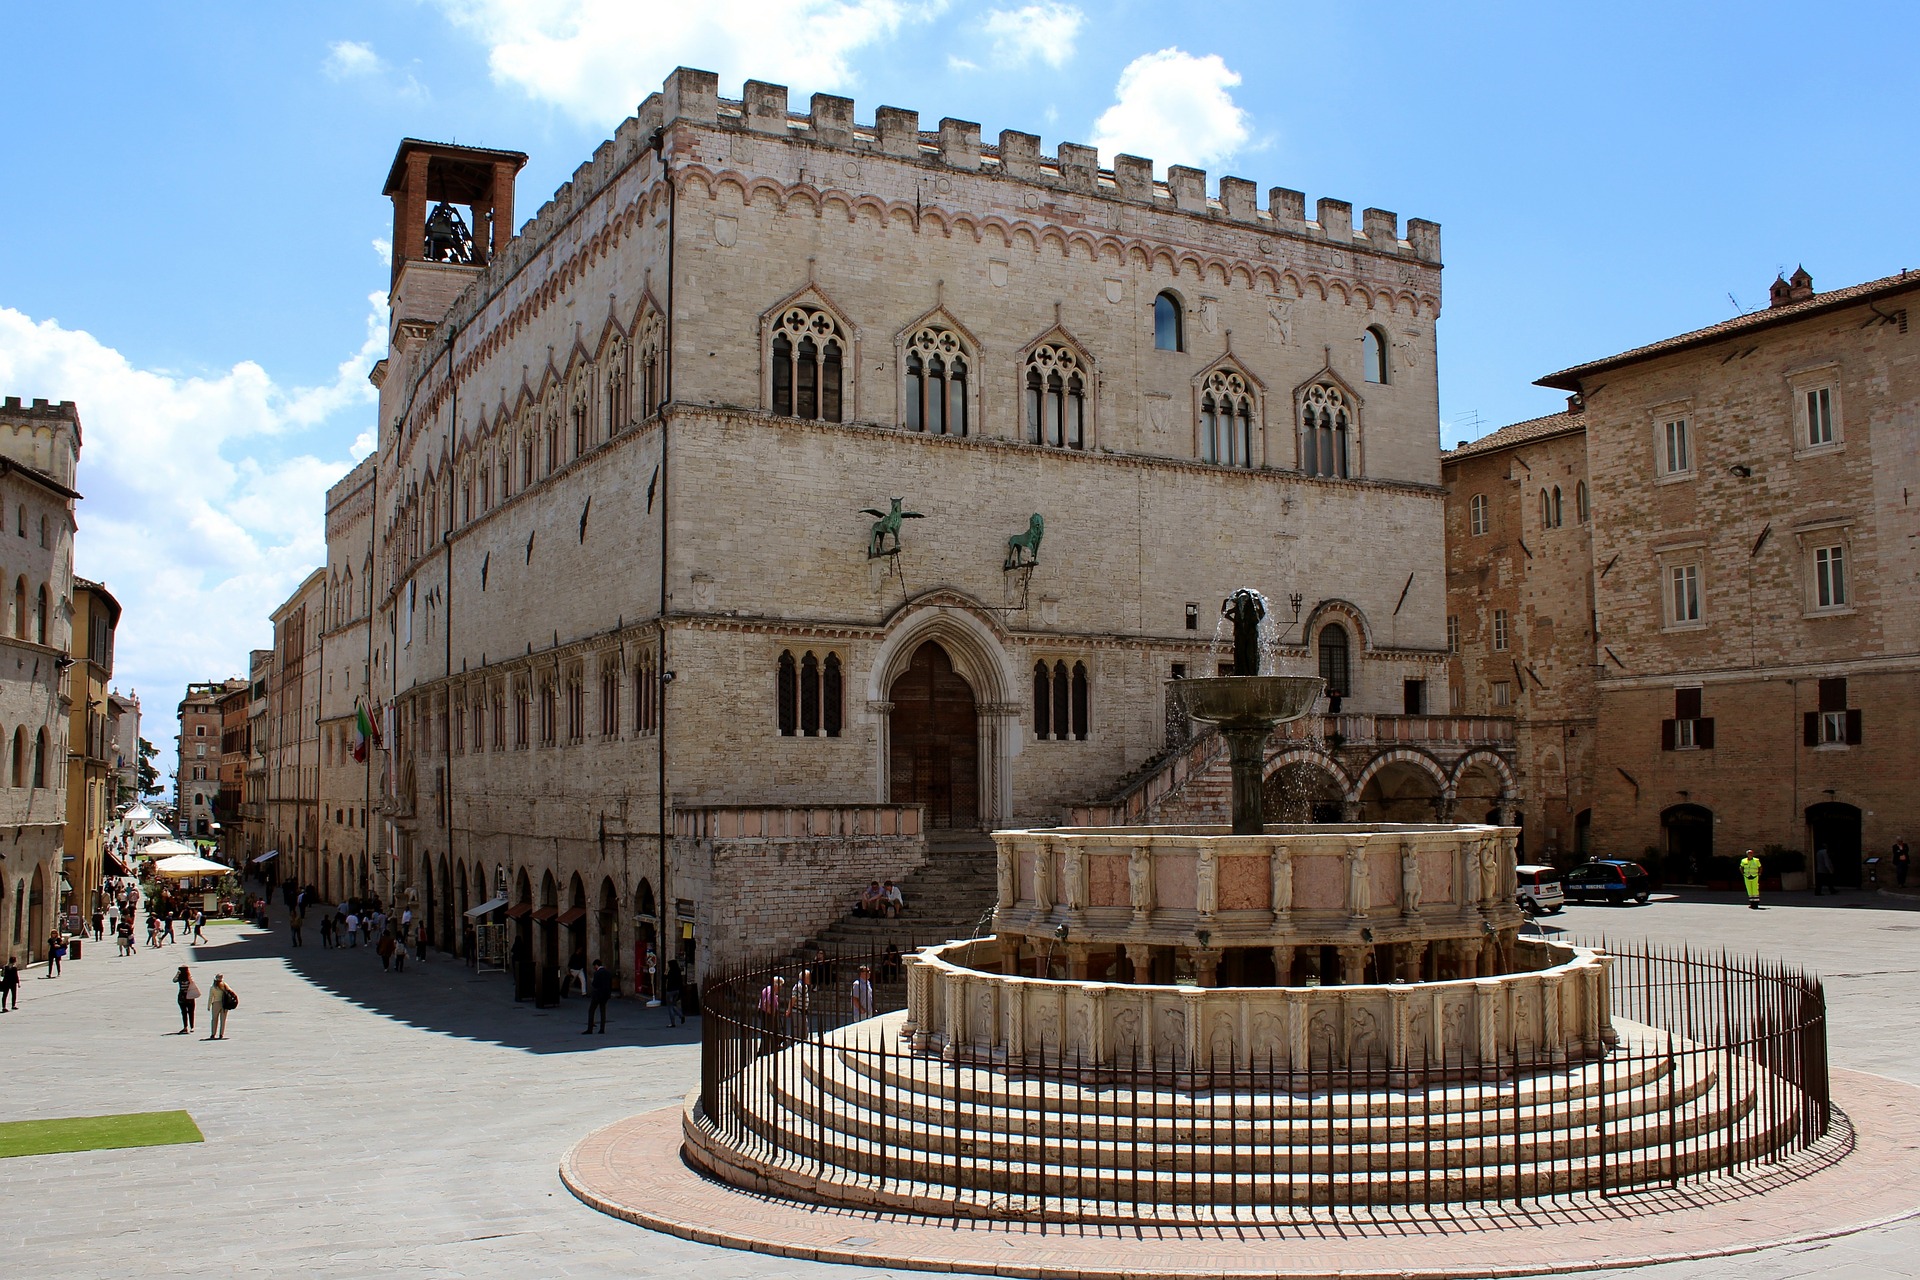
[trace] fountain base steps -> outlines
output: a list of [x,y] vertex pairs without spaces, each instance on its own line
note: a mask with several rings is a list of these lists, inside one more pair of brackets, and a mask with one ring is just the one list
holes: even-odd
[[1409,1089],[1379,1081],[1329,1095],[1323,1076],[1266,1093],[1224,1071],[1207,1080],[1077,1082],[869,1049],[895,1043],[902,1018],[894,1014],[766,1054],[720,1090],[721,1127],[691,1108],[685,1118],[686,1152],[697,1167],[736,1187],[802,1201],[950,1216],[1115,1223],[1180,1220],[1227,1223],[1324,1202],[1403,1204],[1582,1194],[1672,1182],[1781,1151],[1792,1138],[1793,1116],[1765,1129],[1753,1123],[1755,1090],[1772,1087],[1772,1076],[1753,1065],[1693,1051],[1637,1024],[1618,1023],[1622,1048],[1608,1059],[1496,1081],[1452,1080]]

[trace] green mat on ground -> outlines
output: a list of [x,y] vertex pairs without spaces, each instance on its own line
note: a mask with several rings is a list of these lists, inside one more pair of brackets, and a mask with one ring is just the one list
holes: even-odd
[[0,1123],[0,1158],[54,1153],[202,1142],[204,1137],[187,1111],[169,1111]]

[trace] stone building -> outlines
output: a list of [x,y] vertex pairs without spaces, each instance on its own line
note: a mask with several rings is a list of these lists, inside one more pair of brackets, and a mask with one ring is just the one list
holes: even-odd
[[[1748,848],[1829,849],[1841,883],[1860,883],[1863,856],[1883,856],[1894,838],[1920,836],[1920,805],[1912,785],[1914,745],[1920,738],[1920,544],[1911,512],[1920,496],[1920,333],[1908,321],[1920,297],[1920,275],[1906,273],[1819,294],[1804,271],[1774,283],[1770,308],[1549,375],[1540,383],[1578,396],[1590,491],[1597,734],[1590,770],[1595,852],[1657,860],[1671,880],[1730,876],[1724,862]],[[1575,574],[1563,575],[1563,590],[1580,591]],[[1556,616],[1577,613],[1577,595]]]
[[114,775],[114,803],[116,810],[137,801],[140,797],[139,770],[141,733],[139,696],[134,691],[124,694],[114,689],[109,696],[109,709]]
[[71,693],[69,670],[75,492],[73,487],[83,432],[75,404],[8,397],[0,405],[0,611],[0,640],[14,661],[0,667],[0,833],[0,920],[8,952],[24,961],[43,957],[47,937],[66,904],[62,861],[67,782],[65,761]]
[[72,661],[65,674],[71,691],[65,762],[67,785],[64,843],[65,872],[73,888],[68,904],[88,918],[98,901],[104,873],[104,835],[116,795],[115,750],[111,731],[110,708],[115,635],[121,616],[121,605],[103,584],[75,577],[73,581],[69,656]]
[[177,709],[178,733],[178,761],[175,775],[176,797],[175,828],[184,838],[211,839],[217,835],[216,825],[221,821],[217,808],[219,790],[223,723],[221,701],[231,690],[232,680],[190,683]]
[[[1120,155],[1103,169],[1094,150],[1009,131],[987,144],[975,125],[886,108],[859,124],[850,101],[821,94],[795,115],[782,87],[749,82],[742,101],[721,100],[713,76],[682,69],[509,241],[515,153],[404,141],[387,180],[395,208],[391,352],[380,365],[371,686],[393,718],[383,811],[394,827],[397,883],[413,888],[444,943],[468,906],[498,896],[548,961],[574,945],[624,956],[660,928],[689,956],[789,946],[831,918],[869,877],[923,856],[918,822],[959,830],[1056,821],[1091,801],[1140,817],[1134,796],[1196,800],[1215,760],[1167,715],[1166,680],[1211,667],[1218,602],[1241,584],[1269,593],[1279,670],[1324,673],[1337,700],[1273,754],[1273,772],[1305,768],[1341,807],[1432,816],[1466,787],[1511,800],[1510,728],[1432,712],[1447,663],[1434,333],[1441,295],[1438,226],[1322,201],[1225,177],[1212,198],[1203,172]],[[756,910],[802,881],[822,904],[782,916]]]
[[226,682],[226,690],[217,703],[221,719],[220,758],[216,773],[218,784],[215,800],[219,859],[232,867],[243,867],[262,851],[256,846],[250,845],[244,825],[243,805],[247,762],[251,753],[249,709],[252,691],[251,679],[235,678]]
[[264,869],[269,877],[276,880],[290,872],[291,862],[284,867],[277,864],[278,852],[268,843],[267,810],[266,806],[269,748],[271,738],[270,695],[274,649],[257,649],[250,652],[247,706],[247,755],[243,766],[240,820],[243,842],[255,858],[262,858],[270,852],[274,854]]
[[[1449,698],[1452,711],[1511,719],[1515,726],[1522,855],[1552,863],[1581,860],[1591,852],[1592,786],[1596,717],[1591,501],[1586,475],[1586,433],[1582,414],[1567,412],[1511,425],[1444,454],[1448,599]],[[1480,820],[1484,813],[1462,812],[1463,819]]]
[[320,637],[324,622],[326,574],[315,569],[273,613],[274,659],[268,689],[270,735],[266,765],[266,847],[299,868],[304,883],[319,866],[319,845],[317,789],[320,764],[317,722],[320,684]]
[[328,554],[323,625],[320,636],[318,822],[321,863],[305,872],[303,881],[317,884],[326,898],[339,885],[357,893],[369,887],[390,899],[394,889],[385,855],[388,846],[378,812],[378,786],[383,756],[369,741],[359,760],[355,758],[357,712],[364,708],[371,718],[379,705],[369,685],[372,651],[370,617],[375,474],[373,461],[368,458],[328,491],[326,516]]

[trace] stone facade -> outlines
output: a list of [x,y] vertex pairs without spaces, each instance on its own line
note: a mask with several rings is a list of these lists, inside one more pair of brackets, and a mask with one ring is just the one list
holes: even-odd
[[[317,791],[320,768],[320,742],[317,723],[321,686],[320,641],[326,605],[325,570],[314,570],[273,613],[275,656],[268,689],[270,733],[266,778],[266,844],[300,871],[303,883],[324,873],[320,853]],[[349,886],[321,882],[322,900],[364,891],[365,883],[357,877]]]
[[[431,905],[526,881],[613,895],[637,927],[641,898],[690,902],[706,952],[760,950],[768,939],[730,935],[716,854],[672,841],[672,811],[718,806],[924,804],[935,827],[1054,821],[1167,750],[1164,681],[1209,663],[1217,602],[1243,583],[1303,600],[1280,634],[1278,669],[1309,674],[1344,640],[1348,712],[1400,713],[1410,679],[1438,685],[1445,664],[1434,334],[1440,287],[1438,229],[1328,201],[1308,220],[1304,196],[1227,177],[1209,199],[1204,173],[1176,166],[1159,185],[1149,162],[1064,144],[1049,157],[1024,133],[983,144],[976,126],[883,108],[868,126],[838,97],[789,114],[784,89],[750,82],[741,102],[720,100],[713,76],[678,71],[513,240],[396,255],[392,351],[381,365],[373,688],[394,718],[385,812],[396,828],[396,878]],[[422,234],[412,214],[443,198],[499,210],[516,154],[406,143],[393,168],[397,244]],[[1037,558],[1015,543],[1039,514],[1044,530]],[[921,518],[873,529],[895,501]]]
[[138,802],[140,798],[139,771],[141,732],[141,709],[138,694],[134,692],[123,693],[114,689],[109,696],[109,708],[114,776],[114,803],[116,811],[122,806]]
[[[275,651],[271,649],[255,649],[249,655],[247,702],[247,754],[242,773],[241,826],[244,843],[258,857],[270,851],[278,853],[268,842],[266,797],[267,793],[269,748],[272,730],[270,689]],[[279,867],[266,865],[266,875],[276,880],[288,872]]]
[[[1920,833],[1912,776],[1912,746],[1920,732],[1920,552],[1904,515],[1920,483],[1920,336],[1907,319],[1920,294],[1920,276],[1904,274],[1821,294],[1802,273],[1776,283],[1772,308],[1541,379],[1578,397],[1592,512],[1591,541],[1596,733],[1590,761],[1593,852],[1651,860],[1672,880],[1731,878],[1723,859],[1775,845],[1806,854],[1827,845],[1840,883],[1860,883],[1863,857],[1884,856],[1894,839]],[[1456,506],[1475,465],[1517,466],[1521,453],[1537,468],[1573,447],[1571,437],[1460,459]],[[1575,567],[1556,573],[1556,646],[1588,589]],[[1537,499],[1520,499],[1517,513],[1524,523]],[[1551,648],[1521,658],[1539,665]]]
[[0,828],[13,832],[0,852],[0,921],[8,952],[24,962],[44,957],[47,937],[66,904],[61,863],[67,800],[67,734],[73,687],[67,662],[72,618],[74,505],[80,495],[72,489],[81,442],[81,426],[75,405],[9,397],[0,403],[0,609],[4,609],[0,643],[10,661],[0,662],[0,748],[6,756],[0,781]]
[[104,870],[104,834],[115,801],[114,750],[109,712],[115,636],[122,608],[104,585],[75,577],[73,582],[69,656],[74,660],[65,675],[72,691],[64,766],[67,777],[67,806],[64,838],[65,872],[74,889],[68,903],[88,918],[98,901]]
[[1442,474],[1446,483],[1449,665],[1449,697],[1456,712],[1512,718],[1515,728],[1522,857],[1548,863],[1577,861],[1590,852],[1596,712],[1592,545],[1584,418],[1569,412],[1515,424],[1442,455]]
[[217,808],[223,725],[221,701],[230,690],[228,681],[190,683],[177,709],[178,757],[175,776],[176,796],[175,830],[184,838],[211,839],[217,835],[215,827],[220,820]]
[[328,491],[326,522],[329,560],[326,572],[324,623],[320,632],[318,822],[322,866],[301,870],[302,883],[332,886],[326,893],[374,891],[385,897],[394,892],[385,850],[390,846],[378,809],[380,772],[385,755],[369,741],[364,759],[354,759],[356,712],[364,705],[371,715],[377,704],[370,687],[370,590],[375,479],[373,462],[367,459]]

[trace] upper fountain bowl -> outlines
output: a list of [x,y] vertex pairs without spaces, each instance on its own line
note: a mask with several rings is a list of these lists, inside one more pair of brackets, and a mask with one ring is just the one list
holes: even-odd
[[1224,728],[1272,726],[1304,717],[1310,712],[1323,687],[1323,679],[1316,677],[1262,675],[1183,679],[1170,682],[1189,717],[1219,725]]

